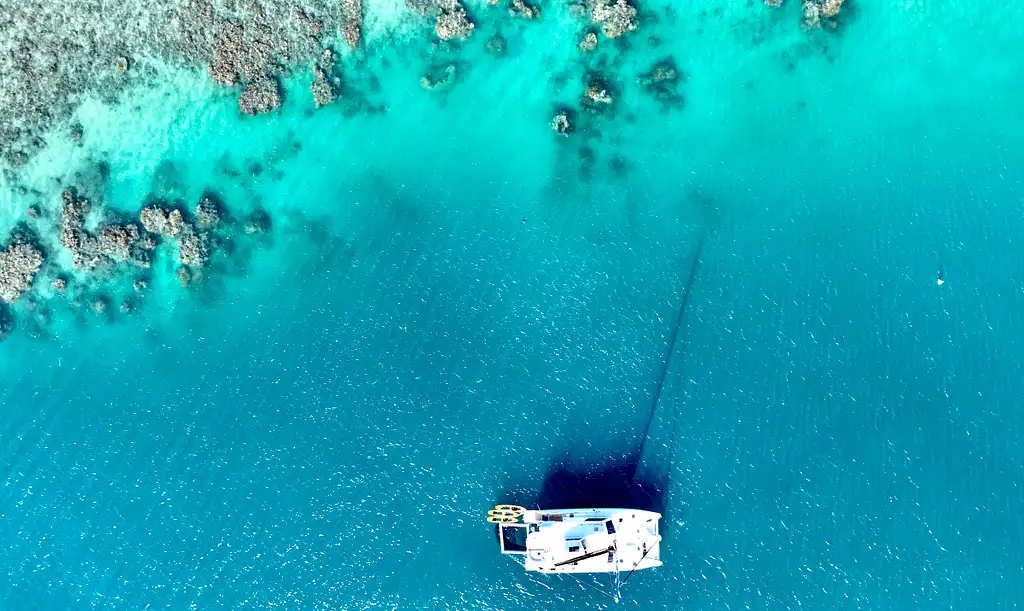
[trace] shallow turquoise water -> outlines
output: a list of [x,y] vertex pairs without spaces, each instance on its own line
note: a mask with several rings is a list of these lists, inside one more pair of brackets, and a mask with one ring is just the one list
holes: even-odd
[[[508,59],[485,58],[486,24],[457,56],[468,64],[462,81],[443,97],[420,91],[417,77],[428,64],[449,57],[411,38],[389,43],[381,30],[361,70],[380,79],[376,92],[349,57],[346,75],[384,114],[351,114],[336,106],[311,115],[301,75],[279,117],[241,120],[229,93],[191,74],[175,73],[113,109],[89,103],[80,110],[87,136],[82,149],[58,141],[26,174],[54,207],[61,168],[110,162],[111,179],[99,187],[110,205],[131,211],[154,188],[193,199],[213,187],[236,213],[264,205],[276,220],[271,243],[241,255],[238,268],[198,295],[176,290],[167,273],[139,314],[105,323],[58,308],[50,340],[19,333],[3,343],[0,434],[0,609],[610,608],[610,599],[574,581],[529,577],[498,555],[483,514],[495,501],[533,503],[557,466],[588,475],[635,459],[698,244],[704,240],[680,331],[636,479],[659,487],[665,518],[665,567],[631,577],[623,605],[642,609],[1014,609],[1024,603],[1022,393],[1022,205],[1019,41],[1024,28],[1019,9],[906,3],[888,7],[860,5],[840,36],[810,37],[798,30],[795,4],[776,14],[758,6],[697,6],[669,14],[652,4],[647,28],[621,60],[621,113],[601,127],[588,173],[576,139],[555,140],[547,124],[557,104],[573,103],[582,88],[570,21],[553,7],[540,25],[501,25],[511,41]],[[686,108],[664,113],[628,83],[664,56],[673,56],[686,74]],[[6,184],[0,200],[5,224],[20,218],[24,204]]]

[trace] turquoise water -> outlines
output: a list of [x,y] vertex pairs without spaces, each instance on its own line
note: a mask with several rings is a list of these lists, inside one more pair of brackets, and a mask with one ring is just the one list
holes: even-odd
[[[704,3],[683,8],[648,2],[643,29],[605,58],[619,94],[616,114],[565,140],[551,134],[550,117],[584,91],[574,21],[553,4],[539,23],[513,23],[477,5],[478,30],[459,50],[431,49],[416,26],[395,19],[388,6],[371,4],[365,55],[344,57],[346,83],[362,97],[312,113],[307,72],[296,72],[279,115],[242,119],[231,92],[194,73],[170,68],[113,107],[86,99],[77,114],[86,131],[81,147],[56,136],[20,179],[38,194],[19,197],[13,184],[1,184],[2,230],[23,219],[29,198],[54,212],[69,173],[108,163],[111,178],[88,185],[114,209],[135,210],[150,191],[194,200],[212,188],[239,217],[259,205],[271,213],[274,229],[200,291],[177,288],[171,261],[158,259],[154,286],[137,313],[101,319],[53,297],[53,321],[39,334],[25,324],[0,346],[4,374],[0,389],[0,609],[540,609],[613,608],[610,598],[573,580],[529,576],[498,554],[484,514],[496,501],[535,503],[556,470],[588,477],[610,468],[633,479],[665,513],[664,567],[632,576],[621,605],[644,609],[1016,609],[1023,604],[1024,367],[1018,355],[1024,338],[1024,212],[1021,9],[1003,6],[856,3],[838,34],[801,32],[798,8]],[[683,108],[663,109],[635,86],[635,77],[668,56],[686,73]],[[418,83],[424,69],[457,59],[461,80],[445,92],[423,92]],[[488,57],[483,42],[498,27],[510,41],[507,58]],[[674,351],[668,343],[700,247]],[[667,373],[642,452],[637,456],[663,368]],[[555,495],[618,493],[606,478],[598,492],[562,488]]]

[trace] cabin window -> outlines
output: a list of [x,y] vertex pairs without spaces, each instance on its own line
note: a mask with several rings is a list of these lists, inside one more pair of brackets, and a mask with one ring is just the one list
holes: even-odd
[[578,552],[579,550],[580,549],[578,545],[570,545],[568,549],[570,553]]

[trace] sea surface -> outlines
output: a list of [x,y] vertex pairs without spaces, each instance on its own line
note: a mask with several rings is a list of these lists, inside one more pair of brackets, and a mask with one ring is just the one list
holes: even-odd
[[[538,23],[481,18],[474,36],[459,48],[431,46],[425,29],[389,3],[367,3],[366,51],[343,56],[345,82],[359,99],[313,111],[306,68],[288,78],[286,105],[272,116],[242,117],[232,92],[203,73],[171,67],[114,103],[86,98],[76,112],[85,137],[75,144],[59,129],[17,178],[54,215],[68,174],[104,163],[107,176],[92,186],[112,209],[133,211],[154,191],[192,201],[212,189],[237,216],[260,206],[273,218],[272,232],[199,290],[178,287],[171,259],[157,260],[153,287],[134,314],[99,316],[59,304],[42,331],[19,309],[19,328],[0,345],[0,609],[667,609],[999,610],[1024,608],[1024,4],[848,0],[839,30],[803,32],[799,4],[644,1],[643,27],[605,55],[606,73],[616,86],[615,111],[565,139],[551,133],[550,120],[559,106],[579,104],[585,69],[575,45],[580,26],[560,3],[546,2]],[[663,567],[631,576],[616,606],[605,581],[529,575],[499,552],[485,512],[495,503],[570,503],[583,500],[646,503],[663,511]],[[680,68],[682,105],[664,109],[635,80],[666,57]],[[0,182],[0,236],[25,217],[26,201],[9,177]],[[458,61],[459,81],[443,92],[422,90],[420,75],[449,61]],[[487,55],[484,41],[499,28],[509,41],[506,58]]]

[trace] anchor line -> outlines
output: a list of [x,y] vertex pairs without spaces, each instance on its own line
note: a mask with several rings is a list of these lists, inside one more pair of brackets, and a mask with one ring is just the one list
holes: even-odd
[[682,294],[674,325],[670,334],[666,353],[656,385],[647,419],[636,454],[638,461],[642,456],[649,435],[668,373],[669,366],[677,346],[678,342],[679,331],[684,321],[686,309],[696,276],[706,235],[702,236],[699,241],[696,250]]
[[635,571],[637,567],[646,557],[651,550],[655,548],[652,546],[647,549],[640,559],[634,566],[634,567],[621,582],[621,585],[624,585],[629,578]]
[[589,584],[585,582],[576,575],[572,573],[567,573],[583,586],[591,588],[603,595],[606,595],[614,598],[614,595],[593,584]]

